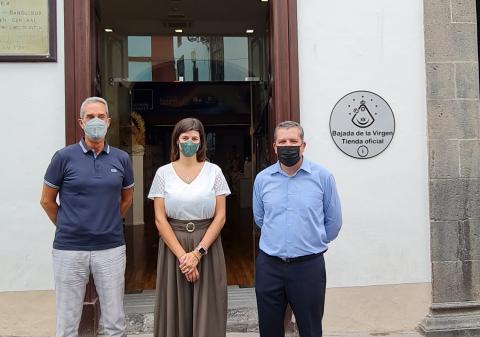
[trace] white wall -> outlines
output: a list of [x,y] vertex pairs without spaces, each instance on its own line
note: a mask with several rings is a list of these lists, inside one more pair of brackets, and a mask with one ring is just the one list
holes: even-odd
[[[426,107],[423,14],[422,0],[372,0],[368,1],[348,0],[329,1],[301,0],[298,5],[301,119],[306,132],[307,150],[306,155],[311,159],[324,165],[335,175],[343,205],[344,227],[326,255],[329,287],[401,283],[430,282],[430,273],[428,197],[428,161],[426,137]],[[383,97],[392,107],[396,121],[396,131],[392,142],[385,152],[372,159],[361,160],[348,157],[335,146],[329,132],[329,117],[335,104],[343,95],[356,90],[371,90]]]
[[0,291],[49,289],[53,288],[53,280],[51,264],[51,249],[54,232],[54,228],[42,211],[39,202],[44,173],[55,150],[64,146],[65,142],[64,82],[63,21],[63,1],[57,1],[57,43],[58,63],[0,63],[0,109],[2,121],[2,130],[0,137],[3,153],[0,175],[3,179],[2,190],[0,194],[0,262],[1,268]]
[[[343,203],[344,227],[326,255],[329,287],[382,284],[424,282],[430,282],[429,245],[425,85],[425,71],[423,41],[423,9],[421,0],[372,0],[368,2],[355,0],[322,1],[316,0],[300,0],[298,5],[301,117],[306,132],[307,156],[329,168],[335,175]],[[3,124],[0,140],[4,151],[0,173],[4,180],[3,190],[0,194],[0,264],[2,268],[0,291],[49,289],[53,287],[50,255],[54,229],[40,208],[39,199],[45,170],[54,151],[64,146],[65,133],[64,116],[63,1],[57,1],[57,63],[0,63],[0,108]],[[366,160],[351,159],[338,150],[330,137],[328,123],[332,108],[343,95],[354,90],[370,90],[382,96],[392,107],[396,120],[396,134],[389,148],[377,157]]]

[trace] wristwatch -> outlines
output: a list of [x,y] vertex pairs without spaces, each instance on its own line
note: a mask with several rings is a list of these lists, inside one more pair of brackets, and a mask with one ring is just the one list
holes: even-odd
[[201,256],[205,256],[207,254],[208,250],[201,246],[197,246],[195,249],[196,252],[197,250],[198,254],[199,252]]

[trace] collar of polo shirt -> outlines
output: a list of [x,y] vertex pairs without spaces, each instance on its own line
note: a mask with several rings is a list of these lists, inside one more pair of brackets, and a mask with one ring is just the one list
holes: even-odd
[[[84,139],[82,138],[79,142],[79,144],[85,154],[92,150],[89,148],[88,147]],[[105,145],[103,150],[101,151],[109,154],[110,152],[110,148],[109,144],[105,142]]]

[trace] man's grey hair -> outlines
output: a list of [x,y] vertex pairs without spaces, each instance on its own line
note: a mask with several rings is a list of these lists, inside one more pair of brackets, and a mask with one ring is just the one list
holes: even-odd
[[107,115],[108,117],[109,113],[108,108],[108,104],[106,100],[102,98],[98,97],[89,97],[85,99],[81,105],[80,110],[80,118],[83,119],[85,112],[86,106],[89,104],[96,103],[100,103],[104,104]]
[[274,141],[276,141],[277,137],[277,130],[279,129],[283,129],[298,128],[302,142],[304,141],[304,132],[303,128],[299,123],[292,121],[282,121],[284,122],[280,122],[276,127],[274,133]]

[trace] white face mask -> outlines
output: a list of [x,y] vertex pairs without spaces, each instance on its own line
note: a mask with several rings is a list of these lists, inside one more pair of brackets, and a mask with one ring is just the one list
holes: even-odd
[[84,121],[84,130],[87,137],[91,139],[96,141],[104,139],[108,129],[106,121],[101,120],[97,117],[96,117],[92,119],[86,122],[86,124]]

